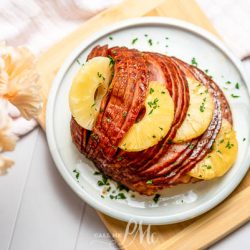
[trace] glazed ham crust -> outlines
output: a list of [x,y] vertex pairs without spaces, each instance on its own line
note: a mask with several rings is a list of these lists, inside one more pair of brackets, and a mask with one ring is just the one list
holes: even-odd
[[[148,52],[140,52],[134,49],[129,49],[125,47],[117,47],[109,48],[106,46],[96,46],[90,53],[87,60],[97,56],[109,56],[113,58],[114,62],[114,75],[108,91],[101,103],[101,108],[95,124],[93,130],[89,131],[79,126],[72,116],[71,122],[71,131],[72,139],[78,150],[94,162],[95,164],[104,174],[121,183],[133,190],[146,195],[152,195],[160,189],[173,186],[182,183],[187,183],[196,182],[197,179],[187,176],[188,172],[200,161],[207,155],[220,129],[222,118],[226,119],[232,124],[232,117],[229,105],[223,93],[212,79],[198,69],[176,58],[156,53]],[[144,104],[150,81],[158,81],[164,83],[170,94],[173,100],[175,108],[175,113],[171,128],[165,137],[156,145],[148,149],[138,152],[126,152],[117,147],[124,136],[135,122]],[[212,120],[207,129],[201,136],[190,141],[178,144],[173,144],[172,141],[186,116],[189,105],[189,94],[187,78],[191,76],[208,88],[209,91],[213,98],[215,109]],[[152,180],[153,185],[146,185],[148,179]]]

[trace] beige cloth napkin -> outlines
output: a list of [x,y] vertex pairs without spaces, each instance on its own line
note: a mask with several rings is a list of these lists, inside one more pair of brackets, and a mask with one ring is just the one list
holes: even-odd
[[[49,1],[39,0],[27,0],[23,1],[11,0],[1,0],[0,9],[0,25],[1,35],[0,39],[5,40],[11,45],[26,45],[35,53],[40,53],[54,43],[78,27],[84,21],[104,8],[114,4],[118,4],[122,0],[53,0]],[[206,14],[210,19],[227,44],[239,58],[248,58],[250,55],[250,1],[246,0],[196,0]],[[10,106],[9,113],[14,121],[13,131],[19,135],[24,135],[33,129],[37,124],[34,120],[30,121],[24,120],[14,108]]]

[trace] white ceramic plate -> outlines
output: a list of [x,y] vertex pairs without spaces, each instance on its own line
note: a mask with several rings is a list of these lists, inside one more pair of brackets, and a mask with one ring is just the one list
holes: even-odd
[[[61,68],[52,86],[47,107],[46,132],[51,153],[58,169],[67,183],[79,196],[93,207],[110,216],[127,221],[132,220],[146,224],[169,224],[186,220],[204,213],[214,207],[222,201],[235,189],[246,173],[250,164],[249,145],[249,119],[250,101],[248,87],[240,63],[218,39],[206,31],[188,23],[172,19],[153,17],[127,20],[113,25],[97,33],[83,43],[70,55]],[[68,95],[73,77],[80,67],[77,61],[84,62],[91,49],[98,44],[113,46],[117,45],[137,48],[141,50],[149,50],[176,56],[189,63],[194,56],[202,70],[207,69],[221,88],[228,88],[224,91],[232,108],[234,123],[234,127],[236,131],[239,144],[239,152],[237,160],[234,166],[224,177],[211,181],[206,181],[195,184],[182,185],[164,190],[158,203],[153,203],[152,198],[139,195],[131,198],[131,193],[125,193],[127,200],[111,200],[109,194],[101,197],[103,187],[98,186],[97,182],[102,176],[92,175],[96,169],[91,162],[80,155],[71,140],[69,123],[71,116],[68,101]],[[74,169],[78,170],[80,174],[78,181]],[[240,89],[235,88],[236,81],[240,84]],[[133,46],[132,43],[134,38],[139,38]],[[231,94],[241,96],[238,98],[232,98]],[[152,47],[148,39],[152,39]],[[225,84],[228,80],[232,84]],[[114,182],[110,185],[114,188]],[[108,36],[112,36],[112,40]]]

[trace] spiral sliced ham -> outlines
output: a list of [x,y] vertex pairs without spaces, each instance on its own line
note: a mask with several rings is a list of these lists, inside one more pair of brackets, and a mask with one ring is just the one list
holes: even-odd
[[[143,194],[150,195],[165,187],[170,187],[182,183],[191,183],[198,180],[186,175],[196,164],[204,158],[209,151],[220,129],[222,118],[226,119],[232,124],[232,117],[229,105],[223,93],[212,79],[200,70],[176,58],[156,53],[148,52],[139,52],[138,50],[121,47],[108,48],[108,46],[97,46],[89,53],[88,60],[97,56],[109,56],[113,58],[114,62],[114,75],[108,91],[102,100],[101,105],[101,111],[98,116],[92,132],[78,126],[73,117],[71,120],[71,133],[73,141],[79,151],[91,159],[102,172],[133,190]],[[165,84],[173,100],[175,107],[175,113],[172,125],[168,133],[159,143],[148,149],[138,152],[127,152],[118,148],[119,143],[135,122],[144,104],[150,81],[157,81]],[[209,91],[213,98],[215,107],[212,120],[207,129],[201,136],[190,141],[179,144],[173,144],[172,141],[186,116],[189,105],[189,92],[186,78],[191,76],[208,88]],[[147,186],[146,181],[150,179],[154,183]]]

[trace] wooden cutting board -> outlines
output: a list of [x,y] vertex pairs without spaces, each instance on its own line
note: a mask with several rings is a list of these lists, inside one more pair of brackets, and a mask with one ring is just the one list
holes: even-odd
[[[100,213],[98,213],[103,222],[120,247],[123,249],[183,249],[202,249],[207,247],[231,232],[250,219],[250,175],[249,171],[247,175],[240,185],[228,199],[211,211],[195,219],[176,224],[163,226],[143,226],[143,230],[150,230],[154,235],[155,242],[146,241],[146,238],[140,239],[140,234],[129,234],[124,238],[127,223],[116,220]],[[41,125],[45,130],[45,112],[47,99],[50,87],[55,76],[62,63],[75,47],[76,47],[88,36],[106,26],[118,21],[129,18],[144,16],[163,16],[176,18],[188,21],[204,28],[217,35],[215,30],[205,15],[200,9],[194,0],[128,0],[115,7],[105,10],[86,22],[75,31],[53,46],[38,59],[38,69],[41,77],[44,106],[43,111],[39,119]]]

